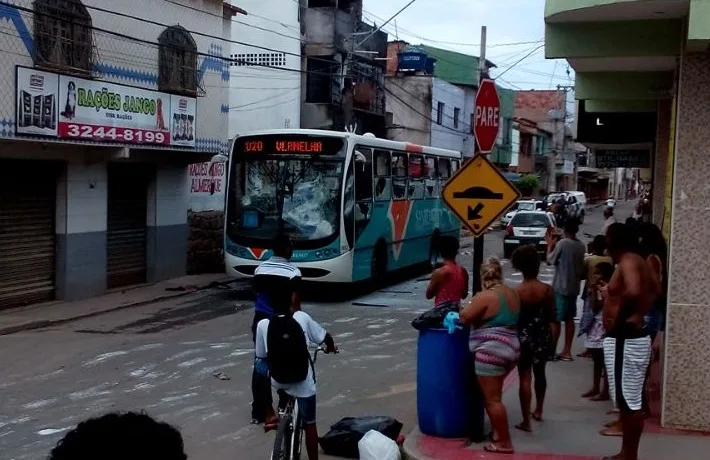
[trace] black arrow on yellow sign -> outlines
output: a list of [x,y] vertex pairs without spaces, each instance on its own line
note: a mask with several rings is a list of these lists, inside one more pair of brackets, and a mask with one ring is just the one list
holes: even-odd
[[468,220],[471,221],[477,220],[482,218],[481,214],[480,216],[480,211],[484,208],[484,204],[479,202],[473,209],[471,206],[468,206],[467,213]]

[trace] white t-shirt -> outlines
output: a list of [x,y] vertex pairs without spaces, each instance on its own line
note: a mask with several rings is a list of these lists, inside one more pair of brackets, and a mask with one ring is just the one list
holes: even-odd
[[[305,334],[307,343],[318,345],[323,343],[326,337],[326,330],[306,313],[302,311],[296,311],[293,316],[295,320],[299,323]],[[309,366],[308,375],[304,381],[293,384],[280,384],[272,379],[272,385],[277,389],[281,389],[293,397],[306,398],[316,394],[316,389],[315,378],[313,372],[313,366]],[[257,358],[263,359],[267,359],[268,350],[267,341],[267,334],[269,323],[269,319],[262,319],[257,326],[256,331],[255,354]]]

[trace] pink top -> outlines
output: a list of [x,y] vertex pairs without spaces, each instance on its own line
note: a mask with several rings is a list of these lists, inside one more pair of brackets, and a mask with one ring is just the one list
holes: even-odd
[[434,302],[435,308],[445,303],[454,303],[459,304],[463,293],[467,291],[466,281],[464,275],[464,268],[455,262],[453,263],[448,262],[440,269],[444,269],[447,272],[443,282],[438,287]]

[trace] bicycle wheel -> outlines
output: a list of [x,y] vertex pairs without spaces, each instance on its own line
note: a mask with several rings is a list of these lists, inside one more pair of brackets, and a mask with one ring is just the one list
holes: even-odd
[[282,415],[277,428],[271,460],[289,460],[290,458],[291,441],[293,434],[292,416],[289,414]]

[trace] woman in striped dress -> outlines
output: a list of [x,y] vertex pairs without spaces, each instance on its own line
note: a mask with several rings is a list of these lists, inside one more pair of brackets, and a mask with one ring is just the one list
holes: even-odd
[[502,267],[496,258],[485,260],[481,267],[482,292],[476,294],[460,315],[461,322],[472,326],[469,342],[469,349],[474,356],[476,376],[484,397],[485,407],[493,428],[491,443],[484,448],[487,452],[510,454],[514,452],[510,436],[506,409],[502,402],[502,391],[504,380],[508,373],[515,368],[520,354],[520,345],[517,334],[517,325],[520,308],[520,301],[516,292],[511,288],[503,284]]

